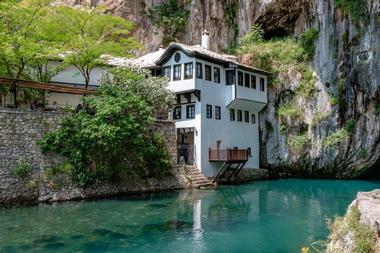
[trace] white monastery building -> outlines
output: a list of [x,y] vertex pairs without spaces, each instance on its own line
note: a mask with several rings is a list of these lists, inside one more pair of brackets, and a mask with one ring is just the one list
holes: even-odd
[[209,50],[209,35],[206,30],[202,36],[202,45],[190,46],[178,43],[172,43],[165,49],[161,49],[155,52],[149,53],[134,61],[141,66],[150,69],[154,75],[163,75],[169,79],[169,88],[176,93],[176,103],[172,111],[172,118],[175,122],[177,130],[178,163],[194,164],[205,176],[212,176],[216,174],[224,162],[234,168],[237,174],[241,168],[257,169],[260,167],[259,158],[259,129],[258,114],[267,103],[267,90],[268,72],[240,64],[234,56],[217,53]]
[[[178,163],[193,165],[206,176],[211,177],[229,170],[237,175],[241,169],[259,169],[259,119],[258,114],[267,103],[267,84],[270,73],[239,63],[235,56],[217,53],[209,50],[209,33],[204,31],[202,37],[202,44],[191,46],[178,43],[172,43],[165,49],[161,48],[156,51],[131,60],[114,58],[107,62],[111,65],[124,66],[131,63],[150,70],[154,76],[163,75],[169,79],[169,89],[175,92],[177,100],[171,112],[171,117],[175,122],[177,131]],[[74,67],[69,67],[53,78],[51,82],[77,86],[84,83],[84,79]],[[74,106],[79,103],[81,95],[64,95],[52,92],[47,95],[48,103],[63,106]],[[99,85],[104,69],[97,68],[92,71],[89,88],[95,88]]]

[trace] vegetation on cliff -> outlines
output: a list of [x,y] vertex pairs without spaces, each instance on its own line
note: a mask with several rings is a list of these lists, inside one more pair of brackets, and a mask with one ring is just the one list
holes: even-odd
[[[83,98],[84,108],[77,113],[69,116],[63,120],[59,129],[48,133],[38,142],[43,152],[54,151],[68,158],[71,165],[69,173],[78,184],[82,186],[88,185],[97,181],[115,178],[121,172],[142,177],[157,177],[168,173],[170,165],[169,156],[164,139],[150,131],[154,119],[153,114],[157,104],[156,97],[160,99],[159,108],[169,106],[173,98],[173,94],[166,89],[167,81],[163,78],[151,77],[148,71],[131,69],[121,69],[113,72],[116,81],[105,80],[103,85],[99,88],[97,96],[87,96]],[[153,93],[150,97],[144,94],[148,89]]]
[[162,29],[163,35],[162,44],[166,45],[174,41],[179,33],[184,32],[186,28],[189,15],[189,11],[179,4],[177,0],[168,0],[150,9],[150,13],[149,17],[154,25]]

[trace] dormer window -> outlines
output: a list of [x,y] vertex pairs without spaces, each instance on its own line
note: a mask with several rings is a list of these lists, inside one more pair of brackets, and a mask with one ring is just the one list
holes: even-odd
[[181,64],[177,64],[179,65],[174,65],[173,74],[173,79],[174,81],[179,80],[181,80]]
[[210,81],[212,81],[212,79],[211,72],[212,74],[211,66],[207,65],[205,65],[205,80]]
[[193,77],[193,63],[186,63],[184,66],[184,79],[192,79]]
[[167,77],[169,80],[170,82],[171,80],[171,67],[169,66],[165,67],[163,69],[163,76]]

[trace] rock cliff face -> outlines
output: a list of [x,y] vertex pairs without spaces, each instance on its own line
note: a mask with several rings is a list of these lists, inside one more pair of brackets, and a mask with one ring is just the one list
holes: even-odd
[[[316,92],[312,98],[298,98],[296,102],[303,112],[301,117],[285,119],[290,131],[285,134],[281,131],[282,120],[276,115],[276,106],[292,99],[294,92],[300,84],[300,74],[290,70],[282,76],[280,86],[272,86],[269,91],[269,104],[263,111],[260,118],[261,126],[261,160],[263,166],[279,173],[303,176],[354,177],[364,174],[368,170],[374,167],[380,155],[380,55],[380,0],[361,0],[365,15],[353,16],[346,10],[335,6],[334,0],[264,0],[260,1],[242,0],[178,0],[179,3],[190,11],[186,31],[177,34],[176,40],[189,44],[199,44],[202,30],[206,28],[211,31],[211,49],[220,50],[232,44],[255,23],[261,23],[265,31],[265,38],[288,36],[295,36],[310,28],[319,30],[319,38],[315,43],[316,48],[314,58],[311,63],[316,81],[315,86]],[[107,5],[110,12],[137,22],[134,34],[145,46],[146,51],[157,49],[162,40],[162,31],[153,24],[148,16],[151,8],[165,1],[161,0],[59,0],[66,4]],[[288,144],[289,137],[299,134],[300,127],[306,129],[309,145],[300,155],[292,152]],[[326,148],[324,144],[329,136],[334,146]]]

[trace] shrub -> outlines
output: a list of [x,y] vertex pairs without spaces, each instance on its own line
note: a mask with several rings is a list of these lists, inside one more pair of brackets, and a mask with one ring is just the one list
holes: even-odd
[[318,112],[314,114],[311,121],[311,126],[314,127],[319,123],[324,121],[325,119],[329,117],[330,114],[326,112]]
[[300,35],[299,40],[304,50],[307,55],[309,60],[313,58],[315,51],[315,40],[317,40],[319,35],[319,31],[314,28],[312,28]]
[[12,171],[12,175],[20,178],[24,178],[28,176],[31,173],[32,169],[31,163],[24,159],[22,159],[18,161],[18,164],[14,167]]
[[345,130],[349,133],[353,133],[354,132],[356,123],[355,120],[352,119],[346,122]]
[[341,8],[345,14],[349,14],[350,15],[353,22],[357,24],[358,23],[362,20],[366,22],[367,22],[369,17],[368,13],[368,8],[365,0],[335,0],[335,4],[337,8]]
[[333,133],[324,139],[323,146],[326,148],[330,148],[335,147],[344,142],[349,138],[349,134],[347,130],[343,128],[342,128]]
[[294,103],[289,102],[285,104],[277,109],[277,113],[279,116],[288,117],[286,116],[292,117],[296,117],[301,115],[301,112],[298,106]]
[[352,253],[367,253],[374,252],[375,247],[376,235],[375,231],[368,226],[360,222],[360,212],[357,207],[353,206],[347,214],[345,218],[341,217],[337,217],[333,220],[328,220],[327,222],[330,232],[329,240],[344,240],[344,238],[348,236],[353,237],[353,246]]
[[256,43],[260,43],[264,41],[263,37],[264,33],[264,31],[261,25],[255,24],[250,28],[250,29],[240,40],[240,44],[239,44],[242,50],[246,50],[252,45]]
[[[122,171],[139,175],[140,177],[155,176],[167,173],[170,166],[167,150],[162,140],[152,134],[149,129],[153,122],[154,104],[157,98],[144,94],[147,90],[155,88],[153,93],[162,94],[158,89],[165,89],[165,87],[157,88],[155,81],[160,81],[161,79],[143,76],[131,70],[117,73],[124,76],[115,76],[112,82],[108,81],[101,85],[96,96],[87,96],[83,98],[84,108],[78,113],[64,119],[59,129],[48,133],[38,142],[43,152],[50,151],[55,151],[68,158],[68,163],[53,169],[51,173],[65,172],[69,171],[74,180],[82,187],[98,181],[115,178]],[[159,107],[164,106],[169,100],[163,98]]]
[[289,145],[291,150],[295,153],[299,153],[298,154],[306,151],[306,149],[305,149],[310,142],[310,139],[307,134],[303,134],[305,135],[293,136],[288,139],[288,145]]

